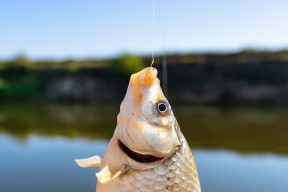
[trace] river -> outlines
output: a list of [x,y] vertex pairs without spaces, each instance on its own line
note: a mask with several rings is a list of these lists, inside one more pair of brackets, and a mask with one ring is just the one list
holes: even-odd
[[[0,192],[49,192],[53,191],[86,192],[95,191],[97,168],[85,169],[79,167],[74,163],[74,159],[99,154],[103,154],[116,125],[116,116],[120,107],[115,105],[91,105],[21,104],[1,104],[0,114]],[[288,119],[288,109],[280,108],[232,108],[181,106],[176,105],[173,109],[180,126],[186,137],[193,151],[197,164],[203,192],[288,192]]]

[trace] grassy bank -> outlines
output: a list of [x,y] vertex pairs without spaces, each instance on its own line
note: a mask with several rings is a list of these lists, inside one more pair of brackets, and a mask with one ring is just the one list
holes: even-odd
[[[288,105],[288,51],[279,51],[275,52],[246,50],[238,53],[188,54],[172,54],[166,56],[168,64],[168,79],[169,99],[176,103],[210,104],[225,105]],[[125,94],[130,74],[135,72],[150,64],[150,58],[130,55],[123,55],[118,58],[106,59],[67,60],[57,61],[48,60],[38,61],[33,61],[24,57],[20,57],[7,61],[0,62],[0,97],[1,101],[45,101],[106,102],[120,101]],[[162,66],[161,64],[162,56],[157,56],[155,66],[158,69],[160,81],[162,78]]]

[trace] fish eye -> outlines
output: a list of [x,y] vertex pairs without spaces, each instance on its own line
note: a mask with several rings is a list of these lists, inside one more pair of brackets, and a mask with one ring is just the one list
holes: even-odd
[[167,115],[169,113],[169,109],[168,104],[166,101],[160,101],[158,102],[157,103],[157,110],[160,115]]
[[167,108],[166,104],[162,103],[159,103],[158,106],[158,111],[163,112],[164,112],[168,109]]

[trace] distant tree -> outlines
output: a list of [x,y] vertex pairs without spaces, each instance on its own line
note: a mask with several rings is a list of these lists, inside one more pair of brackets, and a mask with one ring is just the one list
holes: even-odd
[[134,73],[141,70],[145,67],[143,59],[140,57],[135,55],[125,54],[114,60],[110,62],[109,68],[112,72],[125,74],[129,74]]
[[8,62],[9,67],[25,67],[30,68],[32,64],[32,62],[24,55],[19,55],[17,56],[13,59]]
[[244,48],[240,53],[256,53],[260,51],[255,48],[251,47],[246,47],[248,48]]

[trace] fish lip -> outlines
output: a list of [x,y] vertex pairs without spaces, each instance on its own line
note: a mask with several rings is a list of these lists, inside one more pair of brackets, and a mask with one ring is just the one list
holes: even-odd
[[143,154],[136,152],[132,150],[128,147],[122,142],[118,139],[118,145],[119,147],[125,155],[137,162],[140,163],[146,163],[144,164],[159,162],[165,159],[165,158],[158,157],[151,155]]

